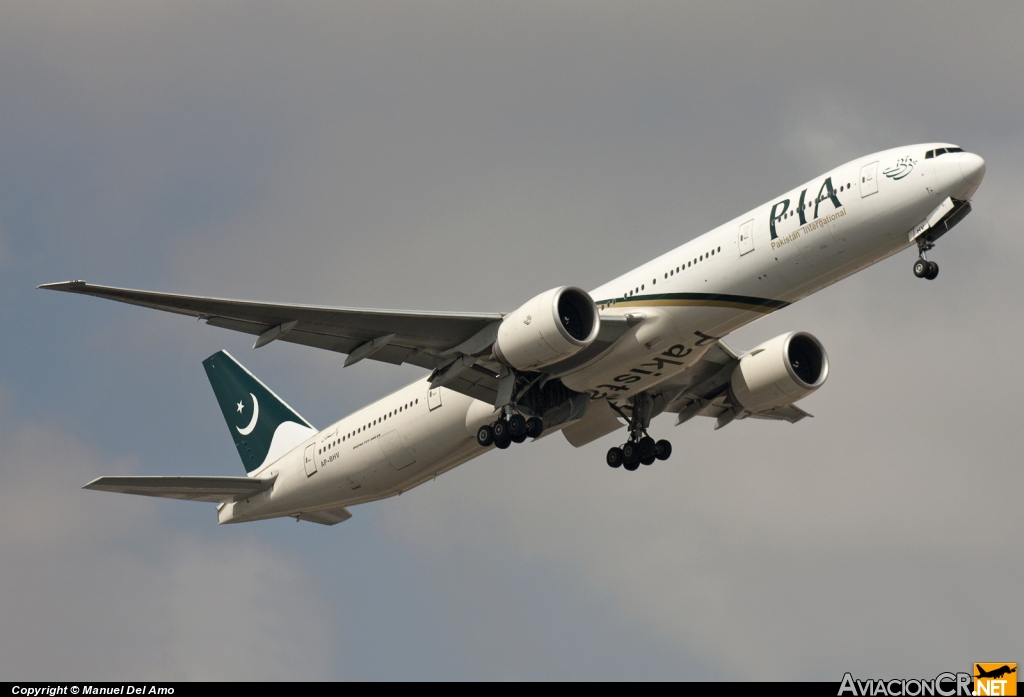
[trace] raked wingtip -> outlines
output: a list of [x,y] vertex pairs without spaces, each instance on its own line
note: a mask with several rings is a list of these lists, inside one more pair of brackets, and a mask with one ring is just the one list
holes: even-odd
[[71,281],[42,284],[36,287],[39,289],[43,289],[63,291],[72,291],[78,288],[84,287],[88,284],[83,280],[73,280]]

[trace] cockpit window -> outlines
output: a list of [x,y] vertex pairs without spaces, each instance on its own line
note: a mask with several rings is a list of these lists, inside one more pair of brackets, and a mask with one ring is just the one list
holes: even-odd
[[933,150],[927,151],[925,155],[925,159],[931,159],[934,157],[938,157],[943,154],[950,153],[955,153],[964,152],[962,148],[958,147],[950,147],[948,148],[940,148]]

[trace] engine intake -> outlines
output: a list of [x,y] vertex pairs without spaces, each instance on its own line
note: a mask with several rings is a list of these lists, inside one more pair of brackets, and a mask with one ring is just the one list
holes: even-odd
[[794,403],[812,393],[824,383],[828,374],[828,359],[823,345],[812,335],[802,332],[792,332],[776,337],[761,345],[742,358],[733,371],[730,382],[730,396],[733,402],[745,410],[754,413]]
[[559,287],[538,295],[513,312],[503,318],[494,347],[495,354],[503,362],[519,370],[533,370],[570,357],[593,343],[600,329],[600,320],[597,308],[590,295],[577,287]]

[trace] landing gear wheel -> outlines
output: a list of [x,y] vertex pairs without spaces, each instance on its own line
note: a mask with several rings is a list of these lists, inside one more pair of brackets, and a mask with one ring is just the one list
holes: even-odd
[[514,443],[523,443],[528,436],[524,433],[517,436],[512,436],[510,440]]
[[508,426],[510,435],[514,438],[521,436],[525,437],[527,425],[526,419],[521,414],[512,414],[508,419]]
[[659,460],[667,460],[671,455],[672,451],[672,447],[670,442],[666,440],[660,440],[656,442],[655,453],[655,457]]
[[622,446],[623,459],[626,469],[631,471],[637,469],[640,459],[640,453],[638,445],[633,442],[628,442]]
[[612,447],[608,452],[606,456],[606,462],[610,467],[615,468],[621,467],[623,465],[624,457],[622,449],[617,447]]
[[653,456],[641,458],[640,463],[648,466],[654,463],[656,458],[652,455]]
[[484,447],[488,447],[494,443],[494,433],[490,425],[483,425],[477,432],[476,436],[478,445]]
[[508,422],[503,419],[500,419],[491,425],[493,436],[495,443],[498,443],[502,441],[510,441],[511,435]]
[[653,438],[645,436],[639,440],[638,445],[641,460],[654,458],[656,453],[656,444]]
[[533,438],[539,438],[544,429],[543,420],[537,417],[532,417],[527,420],[526,431],[527,436]]
[[937,263],[933,261],[928,261],[928,268],[927,272],[924,277],[928,280],[934,280],[937,276],[939,272],[939,267]]
[[630,471],[634,471],[638,469],[640,464],[638,460],[633,462],[625,462],[623,466],[625,470]]
[[510,438],[505,440],[495,440],[494,445],[499,449],[507,449],[511,443]]
[[913,266],[913,272],[916,277],[925,279],[930,269],[930,263],[924,259],[918,259]]

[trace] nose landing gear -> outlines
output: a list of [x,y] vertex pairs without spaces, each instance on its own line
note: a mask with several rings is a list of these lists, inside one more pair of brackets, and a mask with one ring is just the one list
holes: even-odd
[[918,278],[924,278],[928,280],[934,280],[937,276],[939,272],[939,267],[936,262],[927,260],[925,253],[935,247],[934,243],[929,241],[923,237],[918,238],[919,258],[913,265],[913,273]]
[[939,270],[937,263],[933,261],[929,261],[923,258],[920,258],[914,263],[913,270],[914,275],[919,278],[924,278],[928,280],[933,280],[937,277]]

